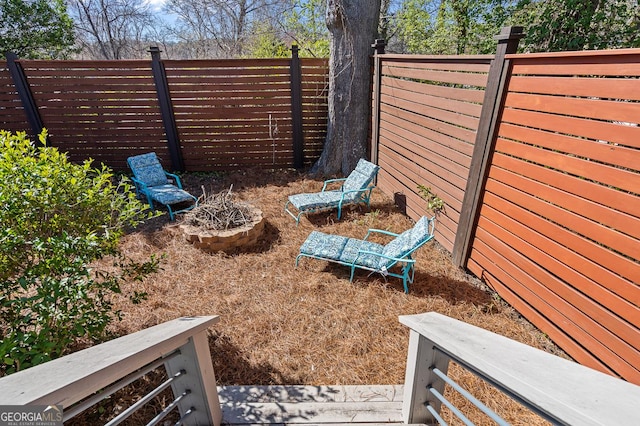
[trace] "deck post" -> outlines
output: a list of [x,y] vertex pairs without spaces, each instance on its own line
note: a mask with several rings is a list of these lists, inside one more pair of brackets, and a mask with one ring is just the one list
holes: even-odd
[[[27,119],[35,137],[36,144],[41,145],[41,143],[37,137],[41,133],[44,128],[43,122],[38,110],[36,102],[30,89],[29,84],[21,64],[17,62],[18,58],[16,54],[12,52],[7,52],[6,55],[7,65],[17,91],[20,98],[27,117]],[[49,145],[49,141],[47,139],[47,145]]]
[[172,171],[185,171],[185,167],[180,144],[174,112],[172,106],[165,69],[161,61],[160,55],[161,51],[157,46],[151,46],[149,50],[152,57],[152,70],[158,99],[169,152],[172,164]]
[[433,388],[441,394],[444,392],[445,382],[432,372],[434,367],[446,374],[448,370],[449,358],[441,352],[437,351],[434,343],[414,330],[410,330],[410,337],[407,358],[402,411],[404,424],[436,424],[436,419],[433,414],[428,408],[429,406],[436,413],[440,413],[441,402],[433,396],[429,389]]
[[213,368],[208,343],[206,328],[189,338],[188,342],[179,348],[180,355],[165,362],[166,373],[171,377],[182,370],[187,373],[179,379],[173,382],[171,387],[175,398],[186,393],[185,397],[178,402],[178,409],[182,418],[189,411],[188,420],[185,419],[185,424],[220,426],[222,415],[216,384],[215,374]]
[[381,103],[380,99],[381,91],[381,77],[382,60],[381,55],[385,54],[385,49],[386,43],[384,39],[376,39],[375,42],[372,46],[375,50],[374,59],[373,89],[372,98],[372,131],[370,150],[371,162],[377,165],[378,163],[378,157],[380,137],[380,113]]
[[292,55],[290,65],[291,104],[292,120],[293,144],[294,168],[299,169],[304,166],[304,142],[302,108],[302,84],[301,65],[299,55],[299,49],[297,45],[293,44],[291,48]]
[[522,27],[504,27],[500,34],[494,37],[498,42],[496,54],[490,66],[474,148],[467,181],[457,230],[452,253],[452,260],[456,266],[465,267],[470,252],[484,187],[492,154],[505,93],[506,85],[510,72],[510,63],[505,56],[512,53],[516,53],[519,41],[524,35]]

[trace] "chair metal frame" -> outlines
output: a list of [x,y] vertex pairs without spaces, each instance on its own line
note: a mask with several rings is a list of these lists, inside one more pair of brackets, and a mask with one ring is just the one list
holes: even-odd
[[[352,262],[346,262],[322,256],[300,252],[296,258],[295,263],[295,267],[299,265],[299,260],[303,257],[307,257],[339,264],[350,268],[350,282],[353,282],[355,271],[356,268],[370,271],[373,273],[379,273],[385,277],[389,276],[402,279],[405,294],[409,292],[409,284],[413,283],[415,276],[415,264],[416,260],[412,257],[414,252],[434,238],[435,228],[435,216],[429,219],[429,234],[414,247],[399,257],[390,257],[383,254],[365,250],[359,250]],[[386,264],[378,268],[373,268],[358,262],[358,259],[366,255],[373,256],[389,260]],[[366,242],[372,233],[378,233],[396,238],[401,235],[384,230],[370,228],[362,241],[358,241]],[[401,263],[401,273],[394,273],[390,269]]]
[[[286,202],[284,210],[296,220],[296,225],[298,225],[302,215],[337,209],[337,220],[341,219],[343,206],[352,205],[363,203],[369,208],[372,190],[376,187],[374,183],[375,178],[379,170],[379,166],[375,166],[377,167],[368,181],[366,186],[352,190],[344,190],[344,182],[350,177],[325,180],[321,191],[314,194],[321,194],[327,192],[331,192],[340,193],[340,197],[338,201],[327,205],[299,210],[297,214],[290,210],[290,206],[297,207],[292,203],[291,198]],[[341,183],[340,189],[327,190],[328,185],[336,183]],[[354,199],[345,200],[345,196],[353,193],[360,194]],[[357,173],[357,166],[352,173]]]
[[[150,185],[138,177],[136,177],[136,166],[133,164],[138,156],[129,157],[126,162],[134,174],[131,179],[134,184],[136,195],[141,198],[145,197],[152,211],[155,211],[154,200],[167,208],[171,221],[175,220],[175,215],[179,213],[190,211],[198,205],[198,198],[184,190],[182,184],[180,177],[163,169],[161,164],[155,153],[149,153],[141,155],[154,155],[157,162],[158,167],[162,168],[163,173],[167,179],[167,183],[162,185]],[[170,203],[163,202],[154,196],[154,188],[156,189],[161,186],[169,192],[183,198],[179,201]],[[193,200],[194,204],[184,208],[176,210],[172,209],[172,204],[177,204]],[[174,184],[170,182],[169,178],[173,180]],[[169,186],[174,187],[169,189]]]

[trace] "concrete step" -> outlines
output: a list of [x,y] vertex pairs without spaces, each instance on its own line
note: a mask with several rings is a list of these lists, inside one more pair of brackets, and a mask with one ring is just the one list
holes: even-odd
[[223,415],[223,424],[232,425],[286,425],[290,424],[321,425],[349,425],[365,423],[369,426],[395,424],[402,423],[402,403],[403,389],[402,385],[368,385],[363,386],[225,386],[218,389]]

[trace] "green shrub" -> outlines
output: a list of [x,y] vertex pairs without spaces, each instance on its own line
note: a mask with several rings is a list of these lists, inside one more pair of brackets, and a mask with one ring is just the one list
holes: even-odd
[[[79,341],[104,339],[106,328],[112,320],[120,318],[120,312],[114,310],[109,297],[121,291],[120,285],[125,280],[140,280],[158,269],[158,261],[153,257],[148,261],[140,263],[126,259],[117,246],[127,226],[135,226],[149,216],[146,206],[137,200],[126,178],[117,182],[108,167],[93,168],[90,160],[80,164],[70,163],[65,154],[52,147],[37,147],[22,133],[14,134],[0,130],[0,375],[8,374],[61,356]],[[105,258],[114,260],[104,267],[92,269],[96,261]],[[135,302],[144,299],[143,293],[129,295]],[[44,143],[46,135],[44,131],[39,139]]]

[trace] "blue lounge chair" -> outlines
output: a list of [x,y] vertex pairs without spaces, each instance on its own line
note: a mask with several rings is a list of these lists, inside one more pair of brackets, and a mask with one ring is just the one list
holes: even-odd
[[[307,193],[291,195],[285,205],[285,211],[295,219],[298,225],[301,215],[305,214],[328,210],[338,209],[337,218],[340,220],[343,206],[354,204],[365,203],[369,207],[371,192],[375,186],[373,183],[380,167],[363,159],[360,159],[355,169],[351,172],[347,178],[325,180],[321,193]],[[340,189],[328,190],[328,185],[337,182],[342,182]],[[297,214],[289,209],[295,207]]]
[[[404,292],[408,294],[408,285],[413,282],[415,259],[411,258],[415,251],[434,237],[435,223],[435,218],[422,217],[412,228],[400,234],[396,234],[386,231],[374,229],[370,229],[363,240],[327,234],[313,230],[301,247],[295,263],[297,267],[301,257],[306,257],[338,263],[351,268],[350,283],[353,279],[354,273],[356,268],[377,272],[385,276],[391,276],[403,279]],[[367,241],[369,235],[374,232],[396,237],[385,245],[383,245]],[[393,267],[400,267],[400,273],[390,272]]]
[[[198,203],[198,199],[194,196],[183,190],[179,176],[167,172],[163,169],[159,160],[156,154],[153,152],[145,154],[129,157],[127,162],[134,175],[133,180],[137,196],[145,196],[152,210],[154,210],[154,201],[167,207],[171,221],[173,221],[176,213],[186,212],[194,208]],[[174,210],[173,206],[182,203],[191,203],[191,204],[178,210]],[[175,183],[174,185],[168,178],[172,178]]]

